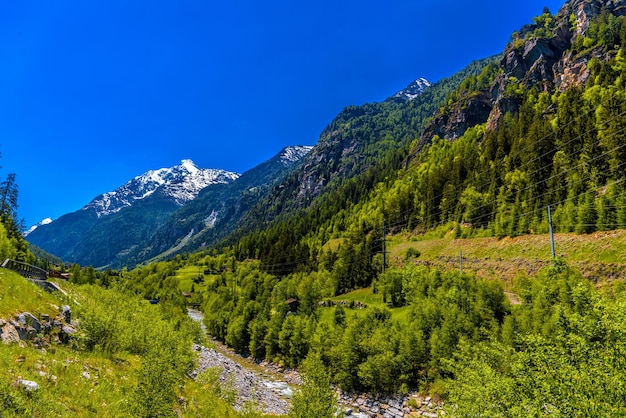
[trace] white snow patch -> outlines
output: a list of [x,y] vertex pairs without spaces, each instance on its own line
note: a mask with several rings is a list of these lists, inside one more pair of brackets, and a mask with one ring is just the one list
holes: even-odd
[[214,227],[218,217],[219,213],[218,211],[212,210],[211,214],[204,220],[205,226],[209,228],[213,228]]
[[288,165],[297,162],[310,152],[313,147],[311,146],[291,146],[284,149],[280,155],[280,159],[283,164]]
[[196,198],[200,191],[206,187],[213,184],[233,182],[240,174],[217,169],[200,169],[189,158],[181,161],[180,165],[169,168],[163,168],[156,170],[151,170],[133,179],[114,191],[105,193],[95,199],[83,208],[83,210],[94,209],[98,217],[115,213],[124,208],[131,206],[134,202],[145,198],[160,190],[164,196],[172,198],[177,204],[181,205]]
[[394,95],[393,97],[401,97],[405,98],[410,101],[413,100],[421,94],[424,90],[432,85],[429,81],[424,78],[418,78],[410,84],[404,89]]
[[44,219],[38,223],[30,227],[27,231],[23,233],[23,236],[25,237],[27,236],[39,227],[42,226],[47,225],[53,222],[54,221],[50,218],[46,218]]

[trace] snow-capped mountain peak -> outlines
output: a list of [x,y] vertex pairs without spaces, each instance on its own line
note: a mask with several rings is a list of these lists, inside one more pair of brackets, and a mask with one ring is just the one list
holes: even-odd
[[423,78],[418,78],[410,84],[404,89],[392,96],[398,98],[403,98],[410,101],[414,99],[426,89],[432,85],[429,81]]
[[31,233],[36,229],[41,226],[43,226],[53,222],[51,218],[45,218],[45,219],[34,225],[30,227],[27,231],[23,233],[24,238],[25,237]]
[[199,171],[198,167],[194,164],[192,160],[188,159],[185,159],[184,161],[183,159],[180,166],[185,169],[190,173],[195,173],[195,172]]
[[230,183],[239,177],[238,173],[217,169],[200,169],[190,159],[184,159],[179,165],[169,168],[163,168],[149,171],[136,177],[117,189],[99,196],[86,205],[83,210],[94,210],[98,217],[109,215],[131,205],[136,201],[144,199],[158,191],[165,197],[173,199],[177,204],[181,205],[195,198],[201,190],[210,185],[221,183]]
[[294,163],[302,159],[305,155],[309,153],[313,147],[311,146],[289,146],[284,149],[279,155],[280,161],[285,165],[289,165]]

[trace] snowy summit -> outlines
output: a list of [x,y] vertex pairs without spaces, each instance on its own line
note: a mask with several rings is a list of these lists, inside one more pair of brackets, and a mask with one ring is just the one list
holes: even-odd
[[311,151],[312,146],[291,146],[285,148],[279,155],[280,161],[285,165],[289,165],[298,161]]
[[199,169],[192,160],[186,159],[179,165],[169,168],[163,168],[156,170],[151,170],[141,175],[136,177],[114,191],[105,193],[91,201],[83,210],[94,209],[98,217],[109,215],[131,205],[136,201],[146,198],[158,190],[161,194],[174,200],[180,205],[194,199],[202,189],[212,184],[229,183],[237,179],[240,174],[218,169]]
[[46,218],[37,224],[30,227],[27,231],[23,233],[24,238],[25,237],[31,233],[40,226],[43,226],[48,224],[52,222],[52,219],[50,218]]
[[394,95],[393,97],[398,98],[403,98],[409,101],[413,100],[427,88],[433,85],[429,81],[423,78],[419,78],[414,81],[408,86],[404,89]]

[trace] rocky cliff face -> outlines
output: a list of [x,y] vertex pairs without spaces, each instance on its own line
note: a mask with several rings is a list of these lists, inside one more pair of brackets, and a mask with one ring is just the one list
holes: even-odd
[[453,140],[461,136],[469,128],[486,120],[493,108],[493,101],[490,92],[484,91],[477,95],[462,99],[453,106],[440,112],[434,117],[433,121],[426,129],[419,142],[420,149],[435,136],[449,140]]
[[557,89],[563,91],[572,87],[583,85],[589,77],[589,62],[593,59],[608,60],[614,57],[600,47],[574,52],[572,47],[578,38],[585,36],[593,19],[605,12],[618,16],[626,16],[626,0],[573,0],[566,3],[555,16],[545,14],[536,18],[533,24],[527,25],[514,34],[512,41],[505,48],[501,62],[499,72],[491,86],[470,98],[459,102],[456,108],[447,109],[446,113],[436,116],[419,141],[420,147],[430,142],[435,134],[444,139],[452,140],[462,135],[466,129],[477,124],[487,123],[487,129],[494,129],[498,127],[501,119],[506,113],[516,112],[521,104],[515,90],[536,88],[540,91],[551,92]]

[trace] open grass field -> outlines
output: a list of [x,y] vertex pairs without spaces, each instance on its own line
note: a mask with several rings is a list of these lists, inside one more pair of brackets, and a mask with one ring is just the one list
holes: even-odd
[[[183,292],[191,292],[193,284],[195,292],[205,291],[209,283],[216,279],[220,275],[211,275],[213,274],[204,275],[205,267],[201,266],[189,265],[176,270],[176,276],[179,280],[179,289]],[[194,279],[199,276],[203,276],[204,282],[194,283]]]
[[[529,235],[512,238],[483,238],[463,239],[441,238],[423,240],[407,235],[397,235],[392,238],[388,247],[390,252],[389,260],[392,265],[398,265],[408,261],[418,264],[432,265],[445,270],[461,268],[460,257],[463,256],[463,271],[480,275],[484,277],[502,280],[506,283],[519,274],[531,276],[551,262],[551,252],[549,235]],[[587,235],[569,234],[555,234],[555,243],[556,255],[580,270],[583,275],[595,282],[603,282],[626,277],[626,230],[599,232]],[[407,259],[409,248],[420,256]]]
[[[386,307],[392,312],[392,319],[397,320],[404,320],[409,311],[409,307],[392,308],[383,302],[381,293],[374,293],[372,287],[368,288],[360,289],[344,294],[329,299],[333,301],[345,301],[349,303],[350,301],[359,302],[366,304],[368,308],[376,306],[381,307]],[[324,307],[320,309],[321,311],[320,321],[332,321],[336,307]],[[346,316],[349,318],[363,311],[363,309],[346,307],[345,310]]]

